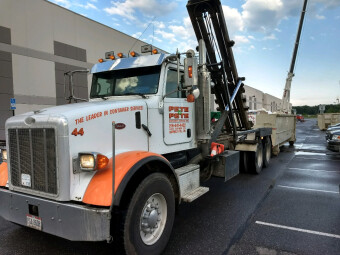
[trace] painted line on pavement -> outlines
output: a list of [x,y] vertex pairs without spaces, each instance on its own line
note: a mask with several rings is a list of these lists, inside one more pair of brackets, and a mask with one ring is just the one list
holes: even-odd
[[340,175],[340,171],[335,171],[329,170],[331,171],[325,170],[314,169],[310,169],[294,168],[289,168],[287,169],[293,170],[306,171],[321,172],[330,172],[339,173]]
[[305,188],[295,187],[280,185],[276,185],[279,187],[291,189],[303,190],[310,191],[320,192],[327,193],[339,194],[339,192],[331,191],[322,190],[314,189]]
[[261,225],[269,226],[277,228],[285,229],[295,231],[307,233],[317,235],[330,237],[340,239],[340,235],[333,234],[322,232],[310,230],[298,228],[282,225],[269,223],[260,221],[256,221],[255,223]]
[[304,159],[311,160],[312,158],[312,160],[327,161],[340,161],[340,158],[339,160],[335,159],[326,159],[314,158],[300,157],[294,157],[297,159]]

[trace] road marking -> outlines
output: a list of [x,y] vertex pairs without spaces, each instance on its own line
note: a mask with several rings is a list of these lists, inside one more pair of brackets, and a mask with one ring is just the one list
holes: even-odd
[[331,191],[322,190],[314,189],[305,188],[295,187],[280,185],[276,185],[279,187],[291,189],[304,190],[310,191],[321,192],[328,193],[339,194],[339,192]]
[[311,169],[294,168],[288,168],[291,170],[307,171],[322,172],[331,172],[340,173],[340,171],[335,171],[329,170],[331,171],[325,170]]
[[340,158],[339,160],[335,159],[324,159],[314,158],[300,157],[294,157],[297,159],[305,159],[310,160],[310,159],[314,160],[327,161],[340,161]]
[[310,230],[298,228],[292,227],[287,226],[283,225],[274,224],[260,221],[256,221],[255,223],[260,225],[264,225],[278,228],[301,232],[317,235],[331,237],[335,238],[340,239],[340,235],[333,234],[322,232]]

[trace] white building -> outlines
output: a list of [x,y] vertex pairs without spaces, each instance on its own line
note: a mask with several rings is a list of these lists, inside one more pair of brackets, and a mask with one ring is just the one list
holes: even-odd
[[[249,108],[249,110],[257,110],[264,109],[268,111],[275,112],[276,112],[281,109],[282,105],[282,99],[276,97],[249,86],[245,85],[245,91],[246,99],[247,99],[246,103]],[[290,109],[292,109],[292,104],[290,104]]]
[[[6,119],[14,114],[19,114],[29,111],[65,103],[63,82],[64,78],[64,72],[77,69],[90,69],[93,64],[97,62],[99,58],[104,58],[105,52],[114,50],[116,54],[120,52],[127,54],[129,50],[140,52],[141,46],[147,44],[121,32],[89,19],[45,0],[0,0],[0,141],[5,139],[4,126]],[[82,98],[88,98],[90,86],[90,78],[85,75],[78,76],[75,82],[75,94]],[[10,110],[10,98],[16,98],[16,108],[14,112]]]

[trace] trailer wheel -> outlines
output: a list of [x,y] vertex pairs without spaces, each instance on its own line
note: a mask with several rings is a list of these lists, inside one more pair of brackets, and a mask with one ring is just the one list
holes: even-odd
[[160,254],[164,249],[169,239],[173,226],[175,211],[175,198],[171,183],[165,175],[160,173],[154,173],[145,178],[137,188],[133,196],[129,205],[125,220],[124,231],[124,246],[127,254]]
[[262,143],[258,143],[256,148],[256,152],[248,152],[249,160],[248,162],[250,170],[254,173],[257,174],[261,173],[263,165],[263,148]]
[[289,145],[292,146],[294,145],[294,141],[289,141]]
[[267,137],[267,138],[263,146],[264,146],[263,153],[263,167],[268,167],[269,165],[270,160],[271,156],[272,147],[271,145],[271,141],[269,137]]

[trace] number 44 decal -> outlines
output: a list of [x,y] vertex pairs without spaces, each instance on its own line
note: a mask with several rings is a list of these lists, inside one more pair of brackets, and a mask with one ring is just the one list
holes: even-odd
[[84,135],[84,131],[82,127],[78,132],[77,128],[75,128],[71,134],[75,136],[79,135],[82,136]]

